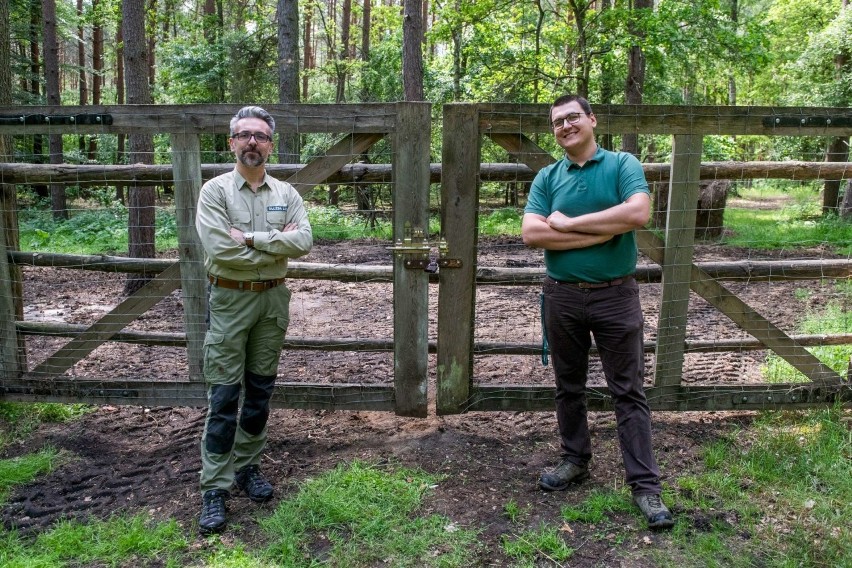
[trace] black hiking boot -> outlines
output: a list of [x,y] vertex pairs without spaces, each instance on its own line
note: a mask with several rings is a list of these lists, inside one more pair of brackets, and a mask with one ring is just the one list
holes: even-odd
[[656,530],[669,529],[673,527],[675,523],[672,514],[662,501],[659,494],[646,494],[634,496],[634,501],[643,514],[647,521],[648,528]]
[[201,514],[199,520],[199,530],[202,535],[208,535],[221,532],[226,527],[226,505],[225,500],[229,495],[228,491],[220,489],[207,490],[203,495],[203,504]]
[[236,472],[235,479],[236,486],[247,494],[250,500],[257,502],[264,502],[270,499],[273,494],[273,487],[265,478],[260,471],[258,465],[249,465]]
[[565,489],[570,485],[574,483],[579,483],[589,478],[589,472],[587,467],[581,466],[564,459],[553,471],[541,474],[538,484],[540,488],[550,491],[560,491]]

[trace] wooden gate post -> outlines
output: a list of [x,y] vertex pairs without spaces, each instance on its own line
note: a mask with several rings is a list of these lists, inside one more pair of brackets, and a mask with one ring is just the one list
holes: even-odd
[[682,374],[693,251],[703,138],[700,134],[674,135],[672,154],[671,173],[667,213],[664,261],[662,267],[662,290],[657,339],[655,381],[655,387],[679,387]]
[[[423,417],[427,415],[428,357],[428,274],[421,267],[406,267],[412,255],[395,252],[393,256],[394,274],[393,294],[394,300],[394,375],[395,411],[398,415]],[[392,136],[393,152],[392,174],[394,211],[393,216],[394,242],[399,243],[412,236],[412,231],[418,231],[422,239],[428,240],[431,124],[431,104],[424,102],[401,102],[396,105],[397,118],[395,131]]]
[[[18,342],[15,324],[16,315],[14,301],[14,287],[11,277],[8,259],[5,233],[6,231],[4,215],[0,214],[0,291],[0,373],[0,387],[4,386],[7,380],[20,376],[22,371],[18,364]],[[4,390],[0,388],[0,398],[4,394]]]
[[476,262],[477,258],[477,218],[478,214],[480,153],[479,104],[447,104],[443,110],[443,155],[441,226],[449,258],[460,260],[460,267],[440,270],[440,281],[438,319],[437,391],[437,414],[463,413],[470,397],[473,367]]
[[207,282],[203,262],[203,250],[195,226],[197,201],[202,183],[200,160],[200,140],[197,134],[171,134],[173,176],[175,187],[175,210],[179,244],[179,256],[187,347],[188,374],[190,382],[203,382],[202,362],[203,356],[202,351],[207,325]]

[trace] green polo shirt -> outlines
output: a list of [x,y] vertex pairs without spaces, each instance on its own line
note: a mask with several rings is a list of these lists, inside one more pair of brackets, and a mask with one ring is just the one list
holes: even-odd
[[[557,210],[570,217],[604,210],[622,203],[635,194],[649,191],[640,162],[630,153],[616,153],[599,148],[594,156],[581,167],[565,157],[539,171],[532,184],[525,212],[546,217]],[[561,251],[545,250],[544,255],[547,274],[554,279],[572,282],[604,282],[634,273],[637,259],[637,247],[634,231],[629,231],[601,244],[579,249]]]

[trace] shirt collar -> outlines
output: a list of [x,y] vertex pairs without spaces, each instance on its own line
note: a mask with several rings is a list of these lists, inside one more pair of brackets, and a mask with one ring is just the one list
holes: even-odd
[[[238,190],[242,189],[248,183],[245,179],[239,172],[236,168],[232,171],[234,172],[235,185]],[[264,176],[259,188],[261,188],[268,185],[268,172],[264,171]]]
[[[594,155],[588,159],[584,165],[594,162],[599,162],[603,159],[605,150],[598,145],[596,151]],[[581,167],[567,157],[567,153],[565,157],[566,165],[566,169],[579,168]]]

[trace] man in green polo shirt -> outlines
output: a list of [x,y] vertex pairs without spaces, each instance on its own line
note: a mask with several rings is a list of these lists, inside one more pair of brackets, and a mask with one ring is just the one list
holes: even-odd
[[253,105],[241,109],[230,121],[230,147],[237,159],[234,170],[209,180],[201,189],[197,210],[196,226],[205,254],[205,265],[210,285],[208,330],[204,342],[203,373],[208,384],[208,412],[201,444],[202,464],[200,483],[203,504],[198,528],[202,534],[219,533],[226,525],[225,501],[234,485],[253,501],[264,502],[272,497],[273,488],[260,471],[261,454],[267,439],[267,420],[282,347],[289,320],[290,291],[284,282],[289,259],[307,254],[312,248],[312,231],[302,199],[293,187],[268,175],[264,166],[273,150],[274,119],[267,111]]
[[555,469],[540,476],[539,485],[544,490],[562,490],[589,477],[588,463],[593,455],[587,419],[586,386],[592,335],[599,353],[607,384],[614,402],[618,434],[628,485],[650,528],[667,529],[674,525],[673,517],[661,499],[660,473],[652,449],[650,413],[643,388],[644,366],[643,316],[639,299],[639,288],[633,276],[637,259],[635,229],[645,226],[650,214],[650,196],[641,165],[633,155],[603,150],[596,144],[594,134],[596,119],[587,100],[579,96],[569,94],[554,101],[549,118],[557,142],[565,151],[565,157],[540,171],[533,182],[522,224],[523,243],[543,249],[547,275],[543,284],[544,326],[556,377],[556,413],[561,441],[562,461]]

